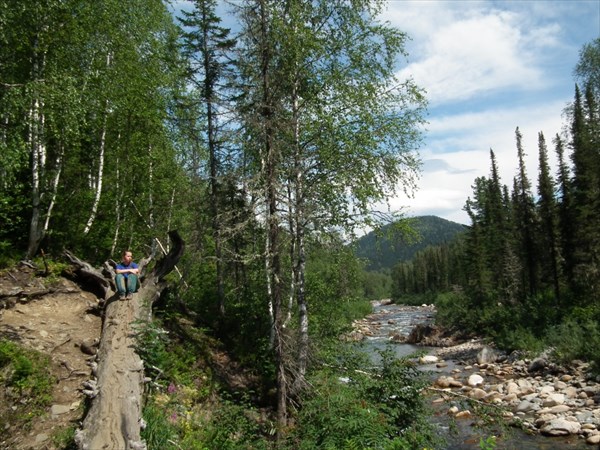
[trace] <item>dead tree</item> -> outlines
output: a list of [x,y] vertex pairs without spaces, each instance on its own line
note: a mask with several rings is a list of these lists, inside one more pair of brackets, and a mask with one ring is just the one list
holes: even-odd
[[[173,242],[170,252],[158,261],[150,273],[141,275],[141,287],[131,300],[119,301],[116,293],[113,279],[114,271],[110,264],[105,263],[103,271],[96,270],[87,263],[66,252],[66,256],[75,267],[75,276],[80,276],[88,283],[95,279],[101,291],[104,290],[105,310],[101,338],[96,358],[92,364],[95,378],[86,382],[84,392],[91,397],[91,404],[81,427],[76,434],[76,442],[80,450],[138,450],[145,449],[146,445],[141,437],[144,372],[144,363],[136,351],[136,328],[151,319],[152,305],[160,296],[166,285],[163,277],[173,270],[184,251],[184,242],[175,230],[168,234]],[[149,259],[139,264],[147,264]]]

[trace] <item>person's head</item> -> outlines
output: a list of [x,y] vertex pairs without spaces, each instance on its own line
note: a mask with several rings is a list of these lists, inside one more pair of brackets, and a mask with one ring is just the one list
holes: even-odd
[[125,250],[122,255],[122,260],[127,263],[130,263],[132,260],[133,259],[132,252],[128,250]]

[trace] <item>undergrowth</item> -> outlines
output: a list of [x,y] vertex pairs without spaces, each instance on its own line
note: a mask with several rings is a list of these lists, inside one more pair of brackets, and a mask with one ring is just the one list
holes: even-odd
[[35,418],[44,414],[46,407],[52,402],[52,391],[55,380],[49,369],[50,362],[48,357],[40,353],[4,339],[0,339],[0,383],[3,393],[3,405],[0,409],[0,434],[6,431],[11,426],[27,427]]
[[142,434],[150,450],[164,450],[254,449],[258,450],[281,449],[395,449],[410,450],[430,447],[435,440],[432,429],[429,425],[422,390],[427,382],[420,371],[408,360],[398,360],[389,352],[382,353],[380,366],[367,369],[366,356],[350,346],[339,342],[337,346],[330,346],[318,355],[319,362],[308,374],[308,388],[297,397],[290,410],[290,424],[284,442],[275,443],[276,430],[275,411],[272,404],[257,403],[258,396],[247,387],[234,391],[220,384],[211,368],[209,347],[219,345],[201,331],[190,332],[182,339],[182,330],[168,331],[163,327],[168,324],[156,322],[140,329],[138,335],[138,349],[144,357],[147,367],[151,367],[154,381],[143,414],[146,426]]
[[559,363],[568,363],[576,359],[588,361],[594,373],[600,374],[600,306],[576,307],[563,305],[560,309],[555,306],[555,300],[547,295],[539,295],[522,304],[506,304],[488,299],[483,299],[476,309],[472,304],[473,300],[461,293],[447,293],[438,295],[436,302],[437,311],[436,323],[448,328],[476,334],[491,339],[498,347],[508,351],[518,350],[527,352],[533,355],[538,354],[547,349],[552,349],[552,355]]

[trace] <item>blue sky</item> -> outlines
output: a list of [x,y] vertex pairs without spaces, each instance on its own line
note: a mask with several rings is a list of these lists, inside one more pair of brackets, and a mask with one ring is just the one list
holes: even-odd
[[414,199],[398,198],[392,201],[392,209],[403,209],[409,215],[436,215],[456,222],[469,224],[468,216],[462,210],[476,177],[490,175],[489,149],[494,149],[503,183],[511,187],[516,170],[515,128],[520,129],[527,158],[527,173],[533,185],[537,186],[538,133],[543,131],[551,156],[554,160],[553,138],[565,124],[562,113],[567,103],[573,99],[575,82],[573,72],[582,46],[600,36],[600,0],[515,0],[509,1],[441,0],[390,0],[383,18],[407,33],[411,39],[407,47],[410,56],[399,67],[398,76],[402,79],[409,77],[426,90],[429,103],[428,123],[424,143],[419,151],[424,167]]
[[[502,0],[389,0],[381,19],[407,33],[411,40],[407,43],[408,59],[398,61],[398,76],[401,80],[410,77],[426,91],[429,104],[424,142],[419,151],[423,164],[419,187],[413,198],[402,197],[391,199],[391,210],[401,210],[407,215],[434,215],[460,223],[469,224],[468,215],[462,210],[466,200],[472,193],[472,186],[476,177],[490,175],[490,149],[494,149],[503,183],[511,187],[516,168],[515,130],[518,126],[523,136],[528,175],[535,189],[537,185],[537,141],[539,132],[544,133],[551,158],[555,159],[552,140],[564,127],[563,110],[573,98],[575,81],[572,74],[583,45],[600,36],[600,0]],[[223,0],[218,11],[224,13],[229,9]],[[224,17],[223,26],[235,28],[228,18]],[[177,0],[176,8],[190,3]]]

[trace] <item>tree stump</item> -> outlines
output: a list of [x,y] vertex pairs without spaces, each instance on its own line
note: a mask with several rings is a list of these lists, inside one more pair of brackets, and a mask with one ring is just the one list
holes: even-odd
[[88,264],[67,253],[67,257],[87,280],[98,279],[101,288],[106,290],[105,311],[101,337],[96,359],[93,363],[95,378],[86,382],[84,392],[92,398],[89,410],[83,422],[82,428],[77,431],[75,439],[80,450],[139,450],[146,449],[146,445],[141,436],[144,372],[144,363],[136,351],[136,325],[151,321],[152,306],[166,286],[162,278],[174,268],[184,251],[184,243],[175,230],[169,233],[173,244],[171,251],[159,261],[148,276],[141,274],[142,286],[131,300],[119,300],[114,288],[114,282],[94,269]]

